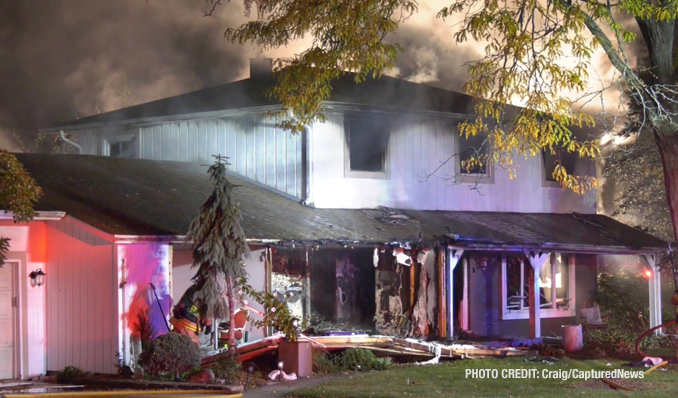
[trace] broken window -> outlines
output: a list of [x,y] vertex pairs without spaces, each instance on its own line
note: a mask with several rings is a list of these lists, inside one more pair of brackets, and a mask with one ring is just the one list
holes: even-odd
[[[570,257],[557,253],[551,253],[540,271],[538,285],[534,287],[540,294],[541,317],[559,317],[574,316],[574,267]],[[529,313],[530,299],[529,283],[531,274],[531,266],[524,257],[512,256],[504,256],[502,260],[502,283],[503,311],[504,319],[521,319],[528,318]]]
[[545,149],[542,153],[544,172],[546,181],[554,181],[553,172],[558,164],[562,165],[569,174],[574,174],[576,158],[577,158],[577,154],[568,152],[564,149],[560,148],[556,148],[553,154],[550,149]]
[[[469,136],[468,139],[464,136],[460,136],[458,141],[459,145],[459,174],[484,175],[488,174],[486,169],[487,157],[489,151],[488,144],[486,141],[487,136],[484,134],[478,134],[474,136]],[[470,162],[473,157],[481,162]]]
[[352,116],[345,119],[347,133],[346,134],[348,145],[348,171],[369,172],[386,172],[386,158],[389,135],[389,129],[387,121],[382,116],[362,116],[356,117]]

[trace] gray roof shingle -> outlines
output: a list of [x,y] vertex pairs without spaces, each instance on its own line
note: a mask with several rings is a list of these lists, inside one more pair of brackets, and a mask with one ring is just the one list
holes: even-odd
[[[390,218],[373,217],[375,212],[356,209],[318,209],[305,206],[235,175],[231,180],[237,187],[235,194],[241,210],[243,227],[248,238],[303,242],[321,242],[330,241],[376,243],[422,241],[433,242],[450,238],[458,244],[469,247],[519,247],[621,252],[660,251],[666,248],[665,242],[602,215],[596,215],[399,210],[407,219],[392,223]],[[108,233],[118,235],[184,235],[190,223],[212,190],[205,166],[189,163],[74,155],[17,154],[18,158],[43,189],[44,193],[35,210],[62,211]]]

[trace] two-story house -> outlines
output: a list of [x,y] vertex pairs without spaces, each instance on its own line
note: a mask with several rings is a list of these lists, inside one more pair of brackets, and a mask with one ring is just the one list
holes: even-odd
[[[350,74],[338,81],[326,106],[328,120],[310,125],[296,136],[277,128],[268,112],[280,108],[263,95],[275,82],[268,60],[254,59],[249,79],[52,126],[42,131],[62,135],[80,155],[18,155],[45,192],[37,218],[26,226],[0,223],[0,235],[14,237],[10,257],[17,276],[5,276],[22,303],[10,322],[19,323],[12,348],[15,375],[76,365],[86,370],[109,372],[116,349],[126,361],[132,356],[137,310],[149,313],[157,333],[165,333],[172,300],[178,300],[189,285],[193,274],[190,244],[183,235],[211,190],[204,168],[214,154],[228,155],[252,255],[245,261],[253,287],[280,292],[298,315],[366,330],[419,337],[451,339],[462,331],[484,336],[514,337],[559,334],[562,325],[578,323],[581,308],[589,307],[596,284],[597,266],[609,255],[626,255],[631,263],[643,262],[654,271],[656,253],[665,249],[665,243],[596,213],[595,193],[576,195],[550,180],[554,160],[549,156],[516,159],[519,174],[513,181],[501,168],[463,170],[460,162],[484,144],[482,136],[466,140],[458,136],[457,123],[472,117],[473,99],[463,94],[389,77],[354,84]],[[659,273],[650,280],[652,324],[660,324]],[[26,274],[39,266],[49,275],[43,288],[30,288]],[[593,165],[563,156],[571,170],[590,173]],[[42,342],[32,355],[23,348],[31,338]],[[265,335],[266,331],[249,328],[249,341]],[[36,321],[43,337],[24,333]],[[73,345],[73,334],[83,337],[83,344]]]

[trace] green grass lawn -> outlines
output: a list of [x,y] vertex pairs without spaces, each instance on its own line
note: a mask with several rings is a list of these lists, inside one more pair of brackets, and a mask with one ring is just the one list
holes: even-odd
[[[675,397],[678,390],[678,367],[672,366],[666,371],[656,370],[637,381],[636,388],[649,388],[642,391],[616,391],[608,388],[604,389],[582,388],[583,379],[569,380],[534,378],[512,379],[501,379],[502,369],[537,369],[536,373],[541,376],[543,368],[550,371],[571,369],[608,371],[619,368],[623,362],[600,360],[562,360],[552,365],[541,363],[527,363],[521,358],[506,358],[508,359],[462,360],[429,366],[397,366],[387,371],[362,373],[355,373],[336,381],[291,392],[287,397],[321,397],[325,398],[336,397],[466,397],[549,397],[604,396]],[[497,369],[499,375],[497,379],[487,378],[483,379],[466,377],[466,369]],[[646,369],[626,367],[622,369],[637,371]],[[590,382],[585,384],[600,384]]]

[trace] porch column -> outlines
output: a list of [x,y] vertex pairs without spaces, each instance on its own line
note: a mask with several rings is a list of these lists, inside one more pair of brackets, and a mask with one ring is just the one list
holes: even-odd
[[451,247],[447,247],[447,268],[448,272],[447,289],[447,338],[450,339],[454,336],[454,284],[454,270],[465,250]]
[[544,264],[549,257],[549,253],[531,252],[526,250],[525,255],[532,269],[531,276],[529,279],[529,317],[530,337],[532,339],[541,337],[540,301],[540,291],[539,287],[540,279],[540,272]]
[[[651,273],[649,280],[649,302],[650,324],[650,328],[652,328],[662,324],[661,292],[661,276],[659,267],[656,263],[656,254],[647,254],[642,256],[647,260]],[[659,329],[654,333],[657,335],[661,334],[663,330]]]

